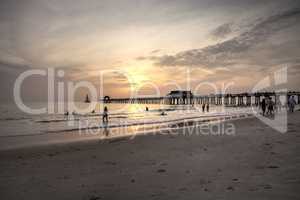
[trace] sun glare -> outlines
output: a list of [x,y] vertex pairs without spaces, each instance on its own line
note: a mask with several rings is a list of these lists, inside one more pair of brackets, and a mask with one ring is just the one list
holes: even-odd
[[147,81],[151,80],[149,72],[150,67],[151,69],[151,64],[150,64],[146,62],[137,62],[128,66],[125,70],[128,76],[128,80],[133,88],[134,89],[138,89],[142,87]]

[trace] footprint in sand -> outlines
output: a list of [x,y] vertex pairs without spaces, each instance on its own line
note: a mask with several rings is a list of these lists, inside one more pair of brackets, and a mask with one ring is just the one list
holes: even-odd
[[279,168],[279,166],[271,165],[267,167],[270,169],[275,169]]
[[254,168],[259,169],[264,169],[266,167],[262,166],[257,166]]
[[287,131],[291,133],[293,132],[297,132],[298,131],[294,129],[291,129]]
[[97,196],[92,196],[88,199],[91,200],[97,200],[101,199],[101,197]]
[[116,165],[118,163],[111,161],[107,161],[105,162],[104,163],[104,164],[109,165]]
[[55,156],[55,154],[49,153],[48,156],[51,157]]
[[164,169],[158,169],[157,172],[160,173],[165,173],[167,171]]
[[179,188],[178,191],[182,191],[181,192],[189,190],[185,187],[181,187],[183,188]]
[[164,195],[162,194],[164,193],[161,192],[157,193],[151,194],[151,197],[156,197]]
[[272,189],[272,186],[268,184],[267,184],[262,187],[265,189]]
[[254,191],[258,191],[258,189],[256,188],[250,188],[249,191],[254,192]]
[[229,186],[228,188],[227,186],[227,190],[229,190],[233,191],[234,189],[234,187],[233,186]]

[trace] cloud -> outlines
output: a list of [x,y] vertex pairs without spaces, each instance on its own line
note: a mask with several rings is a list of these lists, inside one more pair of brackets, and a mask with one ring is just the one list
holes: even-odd
[[[273,35],[294,25],[299,23],[300,19],[300,9],[298,8],[276,14],[260,20],[253,26],[248,29],[248,30],[233,38],[217,44],[208,46],[200,49],[194,49],[181,52],[174,55],[152,56],[148,59],[154,60],[158,66],[190,66],[213,67],[221,67],[233,65],[238,64],[248,64],[254,60],[255,63],[255,56],[253,57],[247,58],[248,53],[255,53],[257,47],[265,43],[265,41]],[[220,35],[222,31],[219,30],[215,32]]]
[[156,49],[154,50],[153,50],[149,53],[154,54],[158,53],[162,50],[160,49]]
[[19,74],[27,70],[31,68],[27,65],[19,63],[13,62],[9,62],[6,60],[0,60],[0,79],[8,74],[12,74],[14,75]]
[[234,24],[230,23],[227,23],[223,24],[219,26],[215,29],[210,32],[211,36],[215,39],[222,39],[229,35],[233,31],[232,29],[232,25]]

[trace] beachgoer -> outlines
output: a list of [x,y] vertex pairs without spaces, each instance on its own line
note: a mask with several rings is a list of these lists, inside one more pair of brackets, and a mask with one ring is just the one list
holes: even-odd
[[294,96],[291,96],[289,99],[288,103],[289,109],[290,112],[294,112],[294,107],[295,109],[296,102],[294,98]]
[[108,108],[106,106],[104,107],[103,118],[102,116],[103,123],[108,123]]
[[146,111],[149,111],[149,109],[150,108],[146,107]]
[[273,115],[274,113],[274,102],[271,97],[269,97],[268,106],[268,113],[269,115]]
[[266,115],[269,115],[270,113],[269,107],[270,105],[270,97],[266,97],[265,100],[266,106],[265,110],[267,111],[265,111]]
[[265,98],[264,98],[261,103],[262,112],[263,116],[265,115],[266,107],[266,102]]
[[275,103],[275,109],[274,107],[275,112],[280,112],[281,110],[281,103],[279,98],[278,98]]
[[202,104],[202,112],[205,112],[205,104]]
[[206,111],[209,112],[209,104],[207,104],[206,107]]
[[161,113],[162,116],[167,115],[164,111]]

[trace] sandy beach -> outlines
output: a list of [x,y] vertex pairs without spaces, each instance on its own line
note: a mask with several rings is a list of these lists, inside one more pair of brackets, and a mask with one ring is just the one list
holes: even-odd
[[300,142],[299,127],[300,111],[288,115],[288,132],[284,134],[277,132],[270,127],[255,118],[237,120],[232,122],[236,128],[236,135],[197,135],[185,136],[181,134],[183,128],[177,130],[178,135],[145,135],[130,139],[126,138],[107,140],[94,140],[83,142],[1,151],[0,156],[0,190],[1,198],[6,200],[15,199],[84,199],[88,200],[109,199],[222,199],[299,199],[300,177],[300,153],[299,146]]

